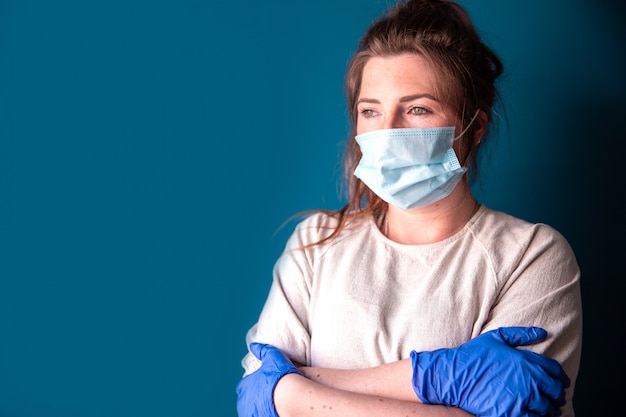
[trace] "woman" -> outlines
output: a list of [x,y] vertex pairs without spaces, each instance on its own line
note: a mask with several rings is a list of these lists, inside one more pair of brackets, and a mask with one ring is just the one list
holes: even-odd
[[481,42],[466,12],[458,4],[443,0],[418,0],[399,3],[387,16],[371,24],[349,66],[346,82],[348,103],[355,134],[347,148],[345,164],[350,193],[348,205],[337,212],[318,212],[299,223],[275,267],[273,285],[257,324],[246,335],[251,351],[242,362],[246,372],[238,387],[239,415],[272,416],[326,415],[357,416],[532,415],[573,416],[572,394],[579,363],[582,325],[578,267],[569,245],[559,233],[545,225],[528,223],[479,204],[471,193],[468,174],[476,175],[477,152],[487,139],[497,92],[494,83],[503,70],[498,57]]

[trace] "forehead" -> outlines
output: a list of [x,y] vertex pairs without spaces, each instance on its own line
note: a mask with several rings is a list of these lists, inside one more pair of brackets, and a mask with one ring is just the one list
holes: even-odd
[[428,61],[419,54],[407,54],[371,57],[364,66],[361,83],[360,97],[369,97],[373,95],[389,96],[422,93],[427,93],[436,96],[436,79],[435,74]]

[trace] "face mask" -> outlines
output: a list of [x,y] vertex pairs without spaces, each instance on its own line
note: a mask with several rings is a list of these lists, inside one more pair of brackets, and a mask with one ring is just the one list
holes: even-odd
[[362,157],[353,175],[362,180],[375,194],[388,203],[404,209],[422,208],[447,197],[462,178],[467,169],[461,166],[452,147],[455,127],[440,127],[438,128],[409,128],[376,130],[359,135],[355,138],[361,149]]

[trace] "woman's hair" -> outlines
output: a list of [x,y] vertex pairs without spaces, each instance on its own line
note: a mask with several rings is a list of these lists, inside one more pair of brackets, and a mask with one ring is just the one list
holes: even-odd
[[492,124],[492,110],[498,94],[495,82],[502,72],[502,64],[497,55],[482,42],[467,12],[455,2],[446,0],[410,0],[398,2],[386,15],[372,23],[361,40],[358,47],[349,64],[345,81],[348,108],[352,129],[344,157],[344,174],[347,187],[348,203],[338,211],[327,212],[339,218],[338,226],[322,243],[333,238],[349,223],[369,215],[379,218],[387,211],[387,204],[376,195],[359,179],[353,175],[361,156],[360,149],[354,137],[358,113],[357,106],[364,66],[371,57],[383,57],[409,53],[418,54],[426,60],[436,75],[435,90],[438,100],[456,116],[463,126],[469,126],[461,141],[467,157],[463,164],[468,166],[470,178],[477,178],[477,154],[479,147],[483,145],[488,134],[488,127],[480,141],[474,140],[481,123],[469,123],[479,110],[486,114],[488,122]]

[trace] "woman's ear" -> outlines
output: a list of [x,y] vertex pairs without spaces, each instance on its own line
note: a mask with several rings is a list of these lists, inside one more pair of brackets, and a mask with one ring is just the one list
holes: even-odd
[[473,146],[478,146],[487,130],[488,124],[488,119],[487,115],[484,111],[480,110],[478,115],[477,115],[475,123],[477,123],[477,128],[474,133]]

